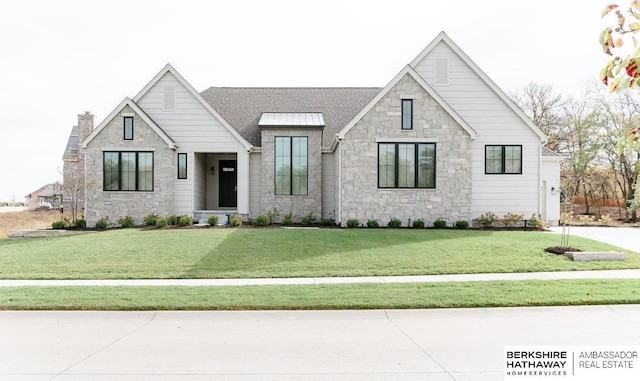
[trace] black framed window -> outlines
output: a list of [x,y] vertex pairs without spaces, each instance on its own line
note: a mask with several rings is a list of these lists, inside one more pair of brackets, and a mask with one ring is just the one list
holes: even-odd
[[522,145],[485,145],[485,174],[522,174]]
[[132,117],[124,117],[124,140],[133,140],[134,126],[134,118]]
[[281,137],[275,137],[275,195],[308,195],[308,137]]
[[106,191],[153,191],[153,174],[154,170],[153,161],[153,152],[103,152],[103,189]]
[[404,99],[401,101],[402,107],[402,112],[401,110],[402,119],[401,128],[404,130],[409,130],[413,129],[413,99]]
[[187,154],[185,153],[178,153],[178,179],[187,179]]
[[436,166],[436,143],[379,143],[378,148],[378,188],[435,188]]

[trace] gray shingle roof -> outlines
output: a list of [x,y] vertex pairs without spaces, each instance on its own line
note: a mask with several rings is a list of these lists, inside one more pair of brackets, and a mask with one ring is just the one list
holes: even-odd
[[548,148],[543,146],[541,152],[542,156],[553,157],[565,157],[565,156]]
[[329,147],[332,143],[335,135],[373,99],[382,88],[250,88],[210,87],[199,94],[248,141],[255,146],[261,146],[261,137],[258,124],[263,112],[310,113],[322,113],[324,118],[325,126],[323,133],[323,147]]

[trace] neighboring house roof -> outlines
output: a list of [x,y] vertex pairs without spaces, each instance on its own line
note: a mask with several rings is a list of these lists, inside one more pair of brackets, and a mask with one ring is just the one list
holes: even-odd
[[324,119],[322,113],[269,113],[265,112],[262,115],[258,123],[259,127],[278,127],[285,126],[308,127],[325,127]]
[[208,103],[203,98],[190,84],[171,64],[167,64],[133,99],[136,102],[143,98],[146,93],[161,79],[166,73],[170,72],[189,92],[206,110],[210,113],[237,139],[244,145],[247,150],[251,149],[252,143],[245,138],[235,129],[228,122],[221,114]]
[[552,158],[561,159],[559,160],[564,159],[568,157],[564,155],[543,146],[542,148],[541,146],[541,154],[543,158],[549,158],[554,159]]
[[45,197],[49,196],[53,196],[62,193],[62,183],[58,182],[47,184],[41,187],[36,190],[25,196],[25,198],[31,198],[35,196],[43,196]]
[[474,139],[477,137],[477,132],[450,106],[444,100],[413,68],[407,65],[388,83],[386,87],[381,90],[348,124],[337,135],[338,139],[342,139],[355,124],[363,117],[390,91],[401,79],[407,75],[411,76],[440,106],[444,108],[447,113],[456,120],[465,131]]
[[129,98],[125,98],[89,135],[82,143],[82,148],[86,148],[89,143],[121,112],[128,106],[138,115],[143,119],[146,124],[152,128],[165,143],[172,149],[177,149],[177,145],[170,136],[169,136],[132,100]]
[[78,126],[73,126],[69,137],[65,151],[63,155],[63,161],[72,161],[77,160],[78,156],[78,146],[79,148],[78,133],[79,129]]
[[498,86],[452,39],[444,31],[439,33],[437,37],[408,65],[415,67],[441,42],[445,43],[482,79],[511,110],[515,112],[532,131],[541,139],[542,143],[547,143],[547,138],[543,131],[534,124],[531,120]]
[[255,146],[261,146],[261,136],[258,125],[263,113],[322,113],[325,125],[323,136],[323,146],[327,147],[331,146],[335,136],[360,111],[380,92],[380,88],[247,88],[225,87],[211,87],[200,93],[202,97],[210,106],[216,110],[247,140]]

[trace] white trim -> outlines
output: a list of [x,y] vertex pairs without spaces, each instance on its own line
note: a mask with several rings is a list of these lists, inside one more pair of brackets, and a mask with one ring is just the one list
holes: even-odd
[[470,136],[473,141],[477,138],[477,133],[451,106],[421,77],[411,66],[406,65],[395,77],[350,121],[337,135],[337,139],[343,139],[350,130],[359,121],[406,75],[409,75],[456,121]]
[[135,113],[123,112],[119,114],[121,115],[119,116],[126,117],[135,117],[136,114]]
[[411,61],[410,66],[415,67],[441,42],[445,43],[482,79],[511,110],[515,112],[532,131],[540,138],[543,145],[548,141],[547,137],[524,113],[497,85],[456,43],[443,31],[417,56]]
[[194,98],[224,126],[245,148],[247,150],[251,149],[252,145],[239,134],[218,112],[213,109],[211,105],[206,102],[200,95],[178,72],[169,62],[163,69],[158,72],[148,84],[132,99],[137,102],[167,73],[170,72],[189,92]]
[[100,147],[101,152],[102,151],[108,151],[127,152],[155,152],[157,148],[145,147],[118,147],[108,146],[106,147]]
[[439,138],[377,138],[375,139],[376,143],[435,143],[439,142]]
[[128,106],[134,110],[135,115],[138,115],[168,146],[170,148],[174,150],[178,148],[177,144],[151,119],[144,112],[134,101],[129,98],[125,98],[97,127],[93,130],[81,144],[82,148],[86,149],[88,144],[126,107]]

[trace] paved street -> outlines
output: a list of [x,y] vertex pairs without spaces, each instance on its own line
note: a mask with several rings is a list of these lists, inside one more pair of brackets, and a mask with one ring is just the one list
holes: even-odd
[[640,305],[618,306],[418,310],[326,311],[150,312],[88,312],[10,311],[0,312],[0,379],[24,381],[135,380],[332,380],[448,380],[467,381],[502,380],[504,345],[640,345]]

